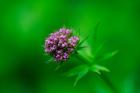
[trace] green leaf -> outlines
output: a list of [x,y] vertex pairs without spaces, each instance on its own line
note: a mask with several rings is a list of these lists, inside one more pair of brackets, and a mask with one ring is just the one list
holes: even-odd
[[101,49],[103,48],[104,43],[100,44],[97,48],[94,53],[94,57],[95,59]]
[[76,49],[76,51],[78,51],[82,49],[87,48],[87,46],[78,46]]
[[117,50],[115,51],[114,51],[110,53],[108,53],[102,56],[100,60],[101,61],[106,60],[112,57],[118,53],[118,50]]
[[86,36],[82,41],[80,41],[77,47],[81,46],[89,37],[91,35]]
[[47,60],[46,63],[47,64],[48,64],[54,61],[54,60],[55,59],[51,58]]
[[83,69],[85,70],[80,71],[77,76],[74,83],[74,86],[76,86],[78,81],[82,78],[88,73],[88,69]]
[[59,63],[54,70],[56,71],[56,70],[60,69],[61,65]]
[[65,62],[61,61],[60,62],[56,62],[57,64],[56,68],[54,70],[56,71],[60,69],[64,64],[63,63]]
[[93,34],[92,38],[93,36],[93,41],[96,45],[97,43],[99,38],[98,37],[98,29],[101,23],[100,22],[96,22],[98,23],[96,24],[93,32],[92,34]]
[[106,68],[106,67],[98,65],[95,65],[91,66],[90,70],[97,73],[97,74],[101,75],[101,71],[110,72],[109,69]]
[[82,65],[75,67],[66,73],[64,74],[69,77],[76,76],[75,83],[74,81],[74,86],[76,86],[77,82],[88,73],[88,71],[89,67],[86,65]]
[[[85,46],[80,46],[93,34],[91,33],[85,37],[82,41],[80,41],[75,50],[79,50],[85,48]],[[98,38],[96,36],[98,28],[100,24],[99,22],[98,22],[95,27],[94,32],[94,34],[93,39],[96,40]]]
[[67,72],[64,74],[69,77],[77,75],[82,71],[84,71],[88,69],[88,66],[86,65],[82,65],[75,67],[71,69]]

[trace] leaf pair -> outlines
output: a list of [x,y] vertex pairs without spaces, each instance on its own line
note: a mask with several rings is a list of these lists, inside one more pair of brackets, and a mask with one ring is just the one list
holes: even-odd
[[109,69],[106,68],[106,67],[98,65],[92,65],[90,68],[90,69],[92,72],[96,72],[97,74],[101,75],[102,70],[103,71],[108,72],[110,72]]
[[94,65],[90,66],[86,65],[82,65],[78,66],[72,69],[66,73],[64,74],[68,77],[76,76],[74,84],[75,87],[77,83],[81,78],[82,78],[87,75],[88,72],[91,71],[96,73],[100,75],[101,75],[102,70],[103,71],[108,72],[110,71],[106,68],[102,66],[98,65]]
[[64,74],[68,77],[76,76],[74,84],[75,87],[77,83],[77,82],[87,74],[89,70],[87,65],[82,65],[75,67],[66,73]]

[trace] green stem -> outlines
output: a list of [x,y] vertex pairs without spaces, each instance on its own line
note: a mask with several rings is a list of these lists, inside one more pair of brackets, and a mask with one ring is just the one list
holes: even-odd
[[[120,93],[118,91],[112,82],[109,78],[110,77],[107,77],[103,72],[102,75],[99,76],[100,78],[104,80],[104,81],[110,88],[113,92],[114,93]],[[87,61],[85,58],[78,54],[76,55],[77,59],[81,60],[79,61],[89,66],[90,66],[94,65],[92,63]]]
[[76,54],[76,58],[80,60],[80,62],[81,62],[89,66],[93,65],[92,64],[92,63],[87,61],[85,58],[78,54]]
[[100,78],[104,80],[104,81],[110,88],[113,92],[114,93],[119,93],[119,92],[110,79],[106,74],[102,73],[103,74],[99,76]]

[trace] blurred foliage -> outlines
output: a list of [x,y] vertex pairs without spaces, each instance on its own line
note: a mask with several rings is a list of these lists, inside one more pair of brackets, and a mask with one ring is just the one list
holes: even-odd
[[[139,55],[140,49],[140,2],[139,0],[1,0],[0,3],[0,54],[0,93],[140,93],[140,73],[139,75],[140,67],[140,59]],[[95,51],[101,43],[105,42],[103,46],[98,53],[99,56],[105,53],[111,52],[115,50],[119,50],[118,54],[105,61],[99,61],[95,63],[106,67],[111,71],[108,73],[104,73],[101,77],[96,74],[90,73],[88,74],[78,82],[77,86],[73,87],[73,82],[75,78],[69,78],[63,77],[62,73],[80,64],[79,60],[75,58],[72,59],[73,61],[65,63],[66,65],[62,66],[62,69],[55,71],[51,69],[55,68],[58,65],[54,63],[46,64],[47,57],[44,52],[44,48],[43,47],[45,38],[52,32],[65,25],[67,27],[72,28],[76,31],[80,31],[81,40],[90,34],[92,35],[85,41],[85,45],[88,45],[88,48],[83,49],[79,52],[85,59],[89,61],[93,59]],[[95,28],[98,22],[100,23],[95,34]]]

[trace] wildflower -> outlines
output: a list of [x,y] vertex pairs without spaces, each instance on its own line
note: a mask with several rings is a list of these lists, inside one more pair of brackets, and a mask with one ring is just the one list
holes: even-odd
[[45,40],[45,52],[53,56],[53,58],[57,61],[66,61],[74,50],[77,45],[79,41],[79,37],[75,36],[73,36],[72,31],[70,29],[62,28],[60,29],[58,29],[60,30],[53,33],[51,33],[49,37]]

